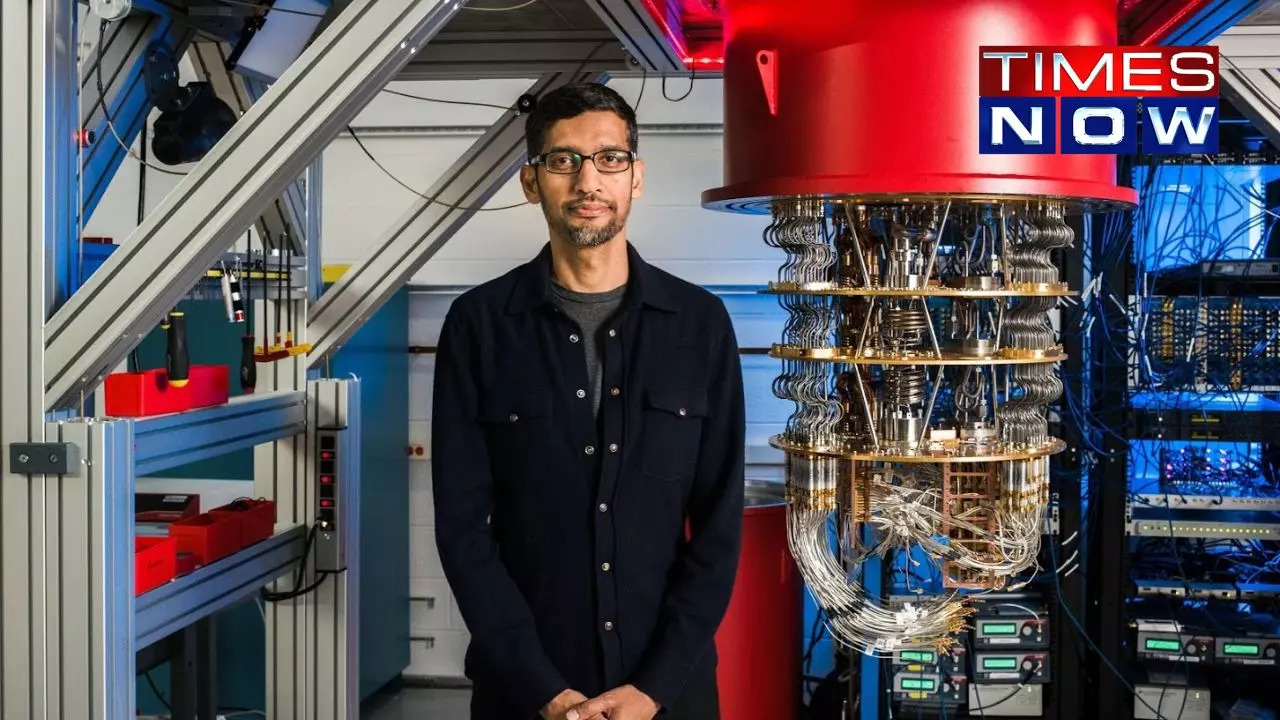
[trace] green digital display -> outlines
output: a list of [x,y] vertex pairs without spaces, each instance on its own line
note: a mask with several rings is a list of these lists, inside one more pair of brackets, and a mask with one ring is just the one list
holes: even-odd
[[1018,628],[1015,623],[982,623],[982,633],[985,635],[991,635],[1012,636],[1017,634]]
[[935,680],[926,678],[904,678],[901,682],[903,690],[912,690],[931,691],[935,689]]
[[1017,668],[1018,663],[1016,658],[1008,657],[984,657],[982,661],[983,670],[1012,670]]
[[1223,646],[1223,651],[1225,655],[1249,656],[1260,656],[1260,646],[1256,644],[1234,643],[1225,643]]
[[1148,638],[1145,642],[1145,649],[1149,651],[1172,652],[1180,652],[1182,647],[1179,641],[1175,640],[1158,639],[1154,638]]
[[903,661],[911,662],[932,663],[935,659],[934,653],[930,651],[915,651],[907,650],[901,652],[900,656]]

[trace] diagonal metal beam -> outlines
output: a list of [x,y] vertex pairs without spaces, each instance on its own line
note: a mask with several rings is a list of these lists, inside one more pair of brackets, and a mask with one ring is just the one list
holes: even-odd
[[1143,45],[1194,46],[1207,44],[1215,38],[1247,17],[1262,4],[1263,0],[1166,0],[1140,4],[1132,17],[1123,18],[1123,23],[1128,26],[1127,44]]
[[[153,107],[147,93],[144,72],[147,50],[154,44],[163,44],[180,58],[194,35],[194,29],[179,18],[136,13],[119,22],[110,24],[104,34],[104,43],[86,61],[80,69],[81,108],[80,127],[93,129],[97,141],[82,152],[83,172],[83,190],[82,213],[86,221],[93,213],[127,154],[126,147],[132,147]],[[97,44],[98,18],[89,14],[84,22],[91,24],[84,32]],[[103,94],[107,100],[105,107],[110,112],[111,127],[104,112]],[[104,92],[98,93],[99,80]]]
[[1229,69],[1280,69],[1280,25],[1242,25],[1230,29],[1214,40],[1213,44],[1217,46],[1221,55],[1227,58],[1222,64]]
[[[261,95],[265,94],[265,87],[227,69],[230,48],[226,43],[203,41],[193,43],[188,54],[200,76],[211,83],[218,97],[240,115],[246,113]],[[282,247],[281,240],[287,240],[293,253],[300,256],[305,254],[305,182],[299,177],[290,183],[285,193],[273,200],[255,222],[260,236],[266,239],[271,248]]]
[[46,407],[60,407],[98,383],[189,289],[206,269],[323,148],[458,10],[457,0],[359,0],[342,13],[179,185],[51,320],[46,327]]
[[[308,360],[313,367],[339,348],[365,321],[449,240],[502,185],[512,177],[526,157],[524,125],[521,115],[516,110],[509,110],[464,152],[425,195],[410,208],[375,245],[372,251],[365,259],[354,265],[322,296],[309,313],[306,338],[313,344]],[[603,79],[602,73],[565,73],[544,74],[527,92],[538,95],[578,78]]]
[[[688,71],[684,61],[688,54],[680,18],[682,13],[678,0],[655,0],[651,3],[646,0],[586,0],[589,6],[647,72],[668,73],[682,73]],[[654,12],[661,12],[660,18]],[[651,4],[655,11],[650,11]]]
[[1220,69],[1221,92],[1229,98],[1234,106],[1252,122],[1276,147],[1280,147],[1280,69],[1225,69]]

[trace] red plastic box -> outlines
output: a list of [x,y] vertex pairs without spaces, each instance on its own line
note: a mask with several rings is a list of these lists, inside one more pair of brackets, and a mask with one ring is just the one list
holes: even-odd
[[135,595],[141,595],[172,580],[177,573],[177,545],[172,538],[158,537],[136,537],[135,542]]
[[241,513],[228,513],[216,517],[209,513],[205,513],[198,516],[182,519],[169,524],[169,536],[177,542],[177,551],[191,553],[199,565],[208,565],[239,550],[241,546]]
[[240,521],[241,531],[240,548],[246,547],[273,536],[276,519],[276,510],[275,503],[271,501],[244,498],[223,506],[211,509],[208,513],[216,518],[235,515]]
[[192,365],[189,370],[189,383],[179,388],[168,383],[166,371],[160,368],[133,373],[112,373],[105,380],[106,415],[116,417],[142,417],[179,412],[196,408],[225,404],[229,397],[229,367],[225,365]]

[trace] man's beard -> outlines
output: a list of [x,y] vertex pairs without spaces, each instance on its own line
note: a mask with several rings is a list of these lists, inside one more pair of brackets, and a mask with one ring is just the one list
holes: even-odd
[[619,217],[616,207],[609,203],[609,209],[614,212],[608,223],[602,226],[590,224],[576,227],[570,223],[570,214],[574,205],[581,201],[574,201],[565,205],[560,213],[553,215],[544,204],[544,214],[560,235],[578,248],[591,248],[601,246],[613,238],[622,230],[624,223],[623,219]]

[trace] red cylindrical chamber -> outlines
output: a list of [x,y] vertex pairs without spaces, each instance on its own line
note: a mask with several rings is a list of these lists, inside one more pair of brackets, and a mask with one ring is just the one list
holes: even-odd
[[716,636],[721,717],[733,720],[796,720],[800,704],[803,609],[802,580],[789,550],[785,504],[780,491],[749,484],[743,520],[743,533],[739,567],[729,608]]
[[979,153],[979,48],[983,45],[1115,45],[1117,36],[1117,5],[1113,0],[722,0],[725,40],[724,103],[724,186],[704,193],[702,202],[711,208],[769,210],[759,203],[777,197],[836,196],[892,201],[912,200],[921,195],[1036,196],[1136,203],[1135,191],[1117,186],[1114,155],[984,155]]

